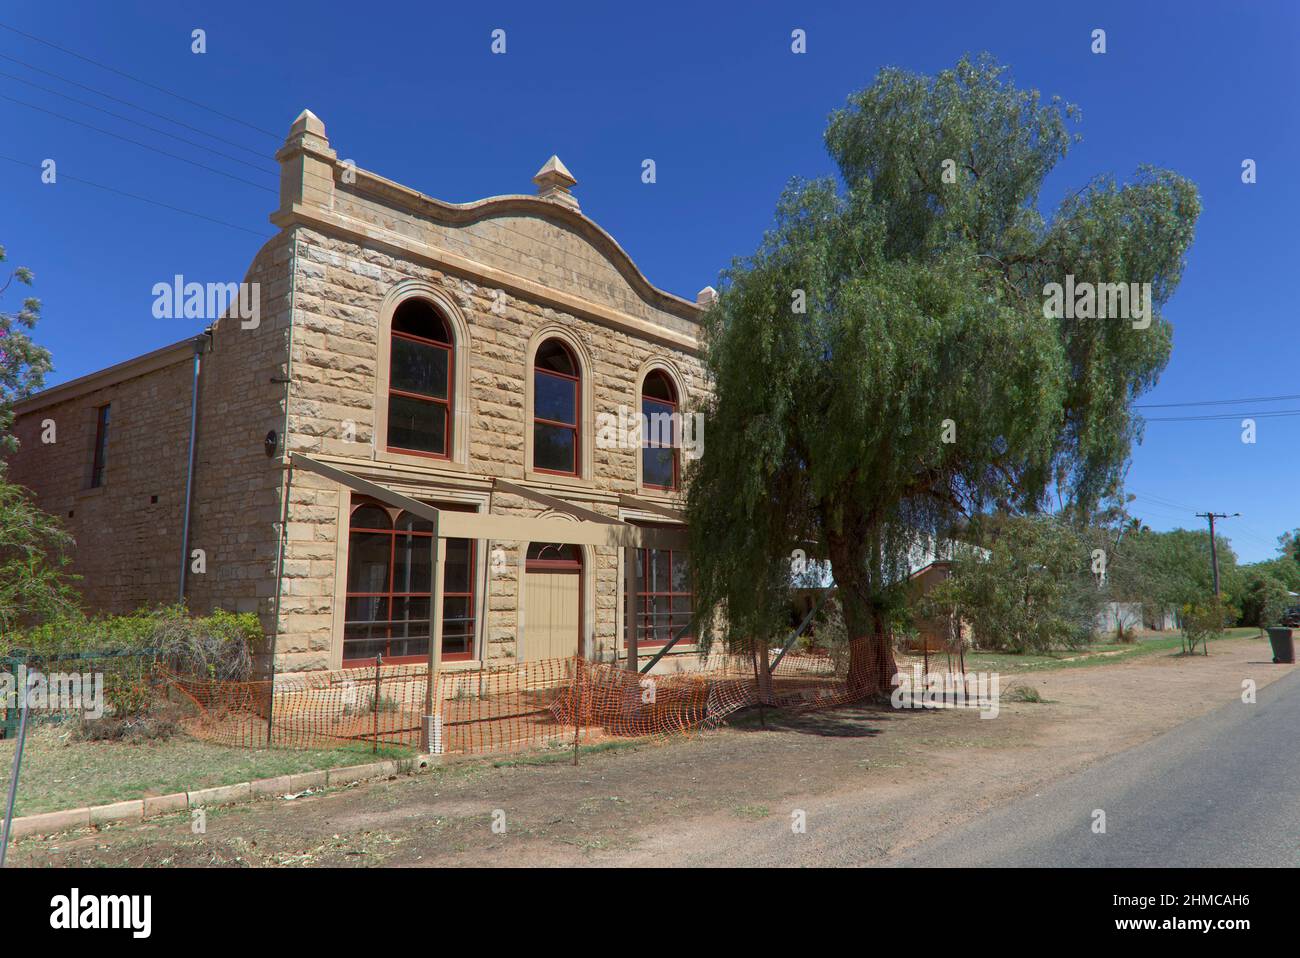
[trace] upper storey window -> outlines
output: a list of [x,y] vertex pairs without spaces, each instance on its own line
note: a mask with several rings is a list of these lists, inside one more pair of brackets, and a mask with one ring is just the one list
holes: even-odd
[[452,446],[454,345],[447,322],[428,300],[407,299],[396,308],[391,325],[387,445],[389,449],[448,459]]
[[549,339],[538,348],[534,363],[533,388],[533,468],[541,472],[577,476],[581,452],[579,438],[581,379],[578,365],[570,349],[559,339]]
[[679,488],[678,428],[679,424],[677,394],[667,375],[656,369],[647,375],[642,388],[643,433],[642,438],[642,483],[645,487],[664,490],[675,490]]
[[93,450],[92,466],[90,482],[91,488],[98,488],[104,485],[106,466],[111,404],[106,404],[96,409],[96,432]]

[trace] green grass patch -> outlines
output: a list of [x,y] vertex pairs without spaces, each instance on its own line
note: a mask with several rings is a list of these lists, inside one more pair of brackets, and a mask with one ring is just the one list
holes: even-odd
[[[134,744],[108,741],[86,742],[73,740],[71,723],[54,723],[29,726],[25,744],[15,814],[22,815],[116,802],[247,781],[407,756],[408,750],[380,748],[377,754],[367,745],[315,750],[276,750],[223,747],[181,735],[168,739]],[[7,794],[15,742],[0,739],[0,796]]]
[[[1078,650],[1055,650],[1043,653],[1018,654],[998,652],[966,652],[965,661],[967,671],[986,671],[1007,674],[1053,669],[1102,665],[1131,660],[1137,657],[1179,650],[1183,641],[1179,632],[1172,632],[1142,637],[1131,643],[1100,642]],[[1258,629],[1249,627],[1232,628],[1210,641],[1258,637]]]

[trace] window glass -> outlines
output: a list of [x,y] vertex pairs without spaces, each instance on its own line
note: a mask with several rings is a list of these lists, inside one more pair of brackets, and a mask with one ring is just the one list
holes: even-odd
[[393,394],[389,398],[388,434],[390,446],[444,455],[446,447],[447,405]]

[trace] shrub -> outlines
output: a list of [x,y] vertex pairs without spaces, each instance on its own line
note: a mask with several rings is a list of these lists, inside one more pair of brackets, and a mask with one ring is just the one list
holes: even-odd
[[1001,698],[1005,701],[1041,704],[1045,702],[1040,693],[1035,687],[1026,685],[1014,685],[1003,692]]
[[259,620],[252,613],[234,614],[218,610],[204,617],[191,617],[181,605],[140,610],[129,615],[88,617],[77,610],[6,636],[0,654],[13,654],[46,671],[102,672],[106,718],[81,722],[83,734],[96,738],[155,738],[156,721],[145,722],[155,704],[152,669],[155,660],[182,674],[221,680],[245,681],[252,676],[252,644],[263,637]]
[[1222,601],[1219,597],[1212,597],[1193,603],[1185,604],[1182,608],[1183,635],[1186,641],[1188,653],[1194,653],[1198,644],[1205,644],[1209,639],[1222,635],[1227,625],[1235,615]]
[[235,614],[219,610],[205,617],[190,616],[182,606],[165,606],[154,609],[143,609],[128,615],[88,617],[79,610],[53,618],[42,624],[6,635],[0,654],[22,650],[38,660],[52,661],[73,653],[155,651],[157,658],[178,672],[218,679],[246,680],[252,672],[252,645],[263,637],[259,620],[253,613]]

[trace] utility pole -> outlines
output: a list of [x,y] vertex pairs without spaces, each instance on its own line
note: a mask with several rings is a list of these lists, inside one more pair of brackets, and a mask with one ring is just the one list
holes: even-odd
[[1197,513],[1198,517],[1207,518],[1209,525],[1211,552],[1214,596],[1219,597],[1220,591],[1219,572],[1217,558],[1217,546],[1215,536],[1215,522],[1216,518],[1240,517],[1240,513],[1230,514],[1222,514],[1211,512]]

